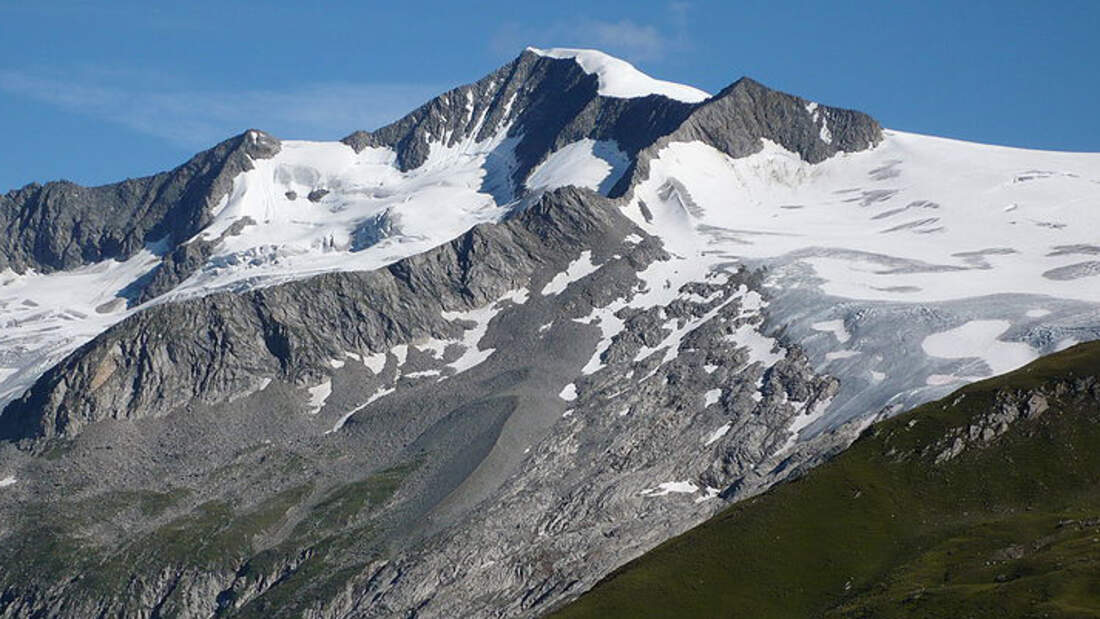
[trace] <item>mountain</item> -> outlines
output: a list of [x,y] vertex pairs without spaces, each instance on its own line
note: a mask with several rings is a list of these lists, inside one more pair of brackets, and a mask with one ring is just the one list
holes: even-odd
[[740,500],[830,459],[875,421],[1075,343],[1100,338],[1096,229],[1100,155],[1039,152],[970,144],[886,130],[864,113],[821,105],[741,78],[715,95],[648,77],[622,61],[591,50],[530,50],[473,84],[443,94],[387,127],[331,142],[291,142],[251,129],[167,173],[94,189],[58,182],[8,193],[0,207],[7,237],[0,249],[0,515],[0,609],[10,616],[533,616],[581,594],[613,569]]
[[1095,615],[1100,604],[1097,586],[1100,572],[1100,450],[1100,344],[1092,342],[1040,359],[1014,372],[962,388],[950,396],[871,427],[848,450],[802,477],[731,507],[703,525],[669,541],[622,568],[554,617],[785,617],[802,616],[889,617],[1082,617]]

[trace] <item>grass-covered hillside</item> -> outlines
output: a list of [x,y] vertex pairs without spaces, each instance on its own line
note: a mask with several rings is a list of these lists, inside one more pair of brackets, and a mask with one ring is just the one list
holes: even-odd
[[1018,371],[965,387],[953,395],[872,427],[847,451],[803,477],[732,507],[713,519],[619,569],[576,602],[558,612],[556,617],[1100,617],[1100,342],[1093,342],[1041,359]]

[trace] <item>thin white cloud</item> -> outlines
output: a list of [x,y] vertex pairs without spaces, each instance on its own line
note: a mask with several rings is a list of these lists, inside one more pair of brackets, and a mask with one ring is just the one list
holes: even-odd
[[385,83],[370,84],[336,83],[301,84],[281,90],[207,91],[166,87],[165,79],[145,79],[122,71],[115,75],[108,71],[45,75],[11,70],[0,70],[0,91],[120,125],[189,148],[204,148],[248,128],[259,128],[283,138],[336,139],[358,129],[375,129],[406,114],[438,92],[436,88],[422,85]]
[[490,40],[490,49],[501,57],[514,56],[526,46],[595,48],[633,62],[660,61],[672,53],[689,47],[688,24],[692,5],[687,2],[672,2],[667,5],[667,19],[662,20],[659,26],[626,18],[615,20],[601,20],[580,16],[572,19],[536,25],[508,22],[501,25]]
[[641,25],[629,20],[623,20],[616,22],[592,22],[586,25],[584,29],[590,32],[591,38],[600,48],[618,50],[633,60],[649,60],[660,59],[665,55],[668,44],[664,35],[651,25]]

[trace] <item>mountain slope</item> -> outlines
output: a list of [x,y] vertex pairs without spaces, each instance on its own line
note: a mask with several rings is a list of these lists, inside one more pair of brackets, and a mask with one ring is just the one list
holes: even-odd
[[798,479],[734,506],[703,525],[624,566],[555,617],[778,617],[803,616],[948,617],[1012,616],[1081,617],[1100,614],[1100,422],[1100,345],[1090,342],[1044,358],[1014,372],[965,387],[948,397],[874,426],[842,454]]
[[[617,59],[581,50],[527,50],[513,61],[477,82],[447,92],[392,124],[372,132],[355,132],[340,142],[281,141],[260,131],[249,131],[197,157],[172,173],[90,189],[64,183],[12,192],[0,202],[0,224],[7,220],[7,246],[0,248],[0,319],[11,328],[0,337],[0,407],[23,392],[40,374],[105,328],[152,304],[192,298],[223,290],[242,291],[331,272],[373,270],[445,243],[478,224],[499,221],[543,191],[573,184],[615,195],[629,188],[620,182],[646,148],[684,125],[695,112],[703,113],[700,91],[687,102],[648,92],[653,81]],[[817,144],[816,129],[791,142],[780,126],[747,124],[737,136],[739,148],[761,147],[761,137],[821,155],[867,147],[878,138],[878,124],[864,114],[834,111],[853,120],[852,136],[834,146]],[[770,106],[781,109],[789,124],[812,126],[815,121],[798,98],[772,91]],[[638,97],[604,96],[605,83],[623,82],[623,75]],[[599,60],[595,72],[587,72],[579,58]]]
[[4,271],[0,293],[0,548],[0,608],[12,615],[81,616],[107,614],[318,616],[534,616],[592,586],[609,571],[738,501],[830,458],[874,421],[1035,357],[1100,335],[1090,258],[1100,157],[973,145],[884,130],[866,114],[825,106],[742,79],[715,95],[646,77],[625,62],[588,50],[529,50],[485,78],[442,95],[387,127],[332,142],[292,142],[251,130],[229,143],[268,144],[231,178],[189,205],[202,228],[120,257],[60,270]]

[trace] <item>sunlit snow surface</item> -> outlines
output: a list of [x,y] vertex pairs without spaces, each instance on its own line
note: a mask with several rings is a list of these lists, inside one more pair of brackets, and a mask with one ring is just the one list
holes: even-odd
[[614,141],[596,141],[589,139],[583,139],[572,143],[554,152],[529,175],[525,186],[532,190],[550,190],[567,185],[586,187],[606,195],[623,174],[630,163],[628,156],[620,150]]
[[632,98],[643,97],[655,94],[690,103],[700,102],[709,98],[709,93],[690,86],[656,79],[644,74],[629,63],[596,50],[557,48],[544,50],[531,47],[527,50],[545,57],[575,60],[585,72],[596,75],[599,81],[598,93],[604,96],[619,98]]
[[981,145],[887,130],[884,142],[870,151],[839,155],[814,166],[771,142],[755,155],[735,160],[702,143],[672,143],[661,150],[624,211],[644,229],[661,237],[682,262],[715,265],[732,262],[767,267],[769,331],[784,326],[788,337],[804,346],[820,369],[842,380],[841,393],[809,428],[811,432],[856,416],[873,414],[886,405],[908,406],[940,395],[964,382],[1013,369],[1037,357],[1100,334],[1100,155],[1034,151]]
[[[508,204],[499,204],[490,192],[496,177],[505,177],[512,172],[511,138],[495,137],[479,143],[471,138],[449,148],[433,141],[427,163],[406,173],[397,169],[393,150],[369,147],[358,153],[340,142],[284,142],[280,153],[271,159],[254,161],[255,168],[235,179],[233,191],[211,225],[199,236],[215,240],[241,219],[252,222],[238,235],[227,237],[204,268],[168,295],[169,299],[195,295],[230,286],[252,287],[335,270],[371,270],[446,242],[479,223],[497,221],[505,212]],[[328,192],[315,201],[308,199],[310,192]]]
[[125,262],[108,261],[65,272],[42,274],[31,272],[19,275],[9,270],[0,273],[0,407],[19,395],[42,373],[77,347],[129,314],[125,300],[117,296],[134,281],[152,270],[160,260],[146,249]]
[[[516,138],[508,138],[505,126],[480,143],[471,137],[448,147],[449,136],[433,136],[427,162],[412,171],[401,172],[392,149],[368,148],[359,153],[339,142],[283,141],[281,150],[274,158],[253,160],[254,169],[236,177],[230,194],[216,207],[214,220],[196,239],[221,240],[211,258],[192,277],[151,303],[172,302],[224,290],[241,291],[303,278],[324,272],[373,270],[447,242],[480,223],[499,221],[516,203],[508,182],[516,166],[512,152]],[[140,308],[127,309],[124,297],[134,282],[154,269],[163,248],[153,247],[124,262],[110,260],[71,271],[48,274],[2,272],[0,280],[0,407],[20,395],[40,374],[81,345]],[[581,140],[550,156],[538,171],[539,190],[573,184],[598,188],[623,172],[624,156],[614,143]],[[474,365],[478,360],[462,358],[462,364]]]

